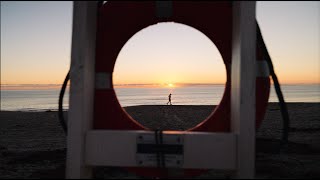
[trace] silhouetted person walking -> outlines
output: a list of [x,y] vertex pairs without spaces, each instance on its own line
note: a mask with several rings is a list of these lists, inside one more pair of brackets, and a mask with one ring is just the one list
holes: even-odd
[[171,92],[168,97],[169,99],[169,101],[167,103],[167,106],[169,102],[171,106],[172,105],[171,100]]

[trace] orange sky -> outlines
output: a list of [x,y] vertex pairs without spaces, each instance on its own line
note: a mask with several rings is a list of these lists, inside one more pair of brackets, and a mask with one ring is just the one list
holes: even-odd
[[[62,84],[70,66],[72,7],[72,2],[1,2],[1,84]],[[113,80],[115,84],[126,84],[201,83],[216,83],[220,84],[225,82],[225,67],[220,55],[215,46],[206,36],[195,29],[188,26],[175,23],[161,23],[150,27],[139,32],[128,41],[119,54],[116,64]],[[257,19],[259,23],[279,80],[281,84],[306,83],[320,83],[320,2],[257,2]]]

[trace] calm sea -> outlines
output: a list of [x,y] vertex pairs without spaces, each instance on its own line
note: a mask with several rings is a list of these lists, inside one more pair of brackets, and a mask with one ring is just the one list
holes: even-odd
[[[214,105],[219,104],[223,94],[224,89],[224,85],[204,85],[200,86],[190,86],[171,88],[116,88],[116,92],[120,103],[123,107],[127,106],[144,105],[165,105],[168,101],[168,94],[172,92],[172,101],[173,105]],[[1,110],[20,111],[35,111],[54,110],[58,109],[58,105],[59,89],[43,89],[41,90],[1,90]],[[286,102],[320,102],[320,84],[316,84],[312,85],[281,85]],[[272,86],[269,102],[279,102],[273,88]],[[64,109],[68,109],[68,104],[69,92],[67,89],[64,99]]]

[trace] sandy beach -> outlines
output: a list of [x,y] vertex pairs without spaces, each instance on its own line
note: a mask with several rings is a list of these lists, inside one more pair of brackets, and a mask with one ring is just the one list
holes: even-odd
[[[64,133],[58,122],[57,112],[50,111],[46,112],[32,112],[0,111],[0,178],[64,178],[65,173],[66,141]],[[291,121],[291,132],[289,136],[289,144],[285,147],[279,148],[279,140],[281,136],[281,115],[279,107],[277,103],[270,103],[264,120],[261,127],[257,132],[256,151],[256,178],[316,178],[320,177],[320,103],[288,103],[288,108]],[[214,106],[134,106],[125,108],[128,113],[146,127],[170,130],[184,130],[192,127],[199,123],[210,114]],[[110,167],[94,168],[94,178],[126,179],[131,178],[142,178],[118,168]],[[229,178],[228,173],[212,171],[196,178]]]

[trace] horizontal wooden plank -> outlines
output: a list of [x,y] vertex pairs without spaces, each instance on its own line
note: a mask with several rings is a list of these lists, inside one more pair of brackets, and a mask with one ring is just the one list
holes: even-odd
[[[174,131],[164,131],[163,134],[164,143],[170,143],[170,138],[175,137],[180,137],[182,142],[184,151],[183,154],[183,159],[179,167],[183,168],[206,169],[235,169],[236,156],[236,135],[229,133],[214,133],[196,132]],[[96,166],[112,166],[141,167],[141,161],[139,165],[137,158],[137,144],[141,136],[146,135],[146,137],[153,136],[154,132],[150,131],[126,131],[104,130],[95,130],[87,132],[86,136],[86,164]]]

